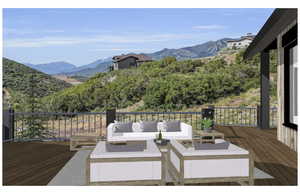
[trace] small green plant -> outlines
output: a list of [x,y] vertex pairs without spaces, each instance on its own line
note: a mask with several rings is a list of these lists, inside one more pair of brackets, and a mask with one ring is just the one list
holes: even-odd
[[204,118],[201,122],[202,129],[207,129],[211,127],[212,127],[213,121],[210,119]]
[[158,140],[162,140],[162,134],[160,129],[158,136]]

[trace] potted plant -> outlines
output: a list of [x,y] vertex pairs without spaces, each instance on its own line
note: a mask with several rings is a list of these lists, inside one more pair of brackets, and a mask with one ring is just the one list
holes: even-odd
[[201,121],[201,123],[202,129],[206,132],[211,132],[212,131],[212,127],[213,121],[211,119],[205,118]]

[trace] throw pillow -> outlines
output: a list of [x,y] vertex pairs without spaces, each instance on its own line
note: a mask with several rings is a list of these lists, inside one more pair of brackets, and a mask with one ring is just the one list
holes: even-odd
[[121,133],[132,132],[132,127],[133,123],[131,122],[119,122],[115,123],[115,127],[114,125],[115,131],[117,133]]
[[142,131],[145,132],[156,132],[158,131],[157,127],[157,123],[159,122],[155,121],[140,121],[140,126]]
[[176,120],[172,121],[164,121],[163,123],[164,127],[166,130],[166,132],[176,132],[181,131],[180,125],[180,121]]

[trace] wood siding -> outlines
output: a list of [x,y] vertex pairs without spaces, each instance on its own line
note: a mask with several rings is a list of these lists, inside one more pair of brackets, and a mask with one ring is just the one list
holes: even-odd
[[124,69],[132,67],[136,67],[137,65],[136,58],[132,57],[129,57],[125,59],[116,63],[118,63],[117,67],[118,65],[118,69]]
[[278,63],[277,70],[278,74],[277,85],[278,107],[278,113],[277,136],[278,140],[285,144],[292,149],[296,151],[298,150],[297,135],[297,131],[293,129],[286,127],[282,125],[284,122],[284,49],[281,44],[283,35],[296,24],[296,21],[294,21],[282,32],[278,35],[277,40]]

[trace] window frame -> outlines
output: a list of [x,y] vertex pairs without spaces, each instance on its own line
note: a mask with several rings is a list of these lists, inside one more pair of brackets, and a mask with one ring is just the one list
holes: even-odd
[[290,89],[291,85],[290,80],[290,72],[291,68],[290,61],[290,49],[291,49],[296,46],[297,46],[297,38],[292,40],[287,44],[285,45],[284,50],[284,91],[284,121],[283,125],[292,129],[297,130],[298,128],[297,124],[291,122],[290,119],[291,118],[290,111],[290,106],[292,102],[290,102]]

